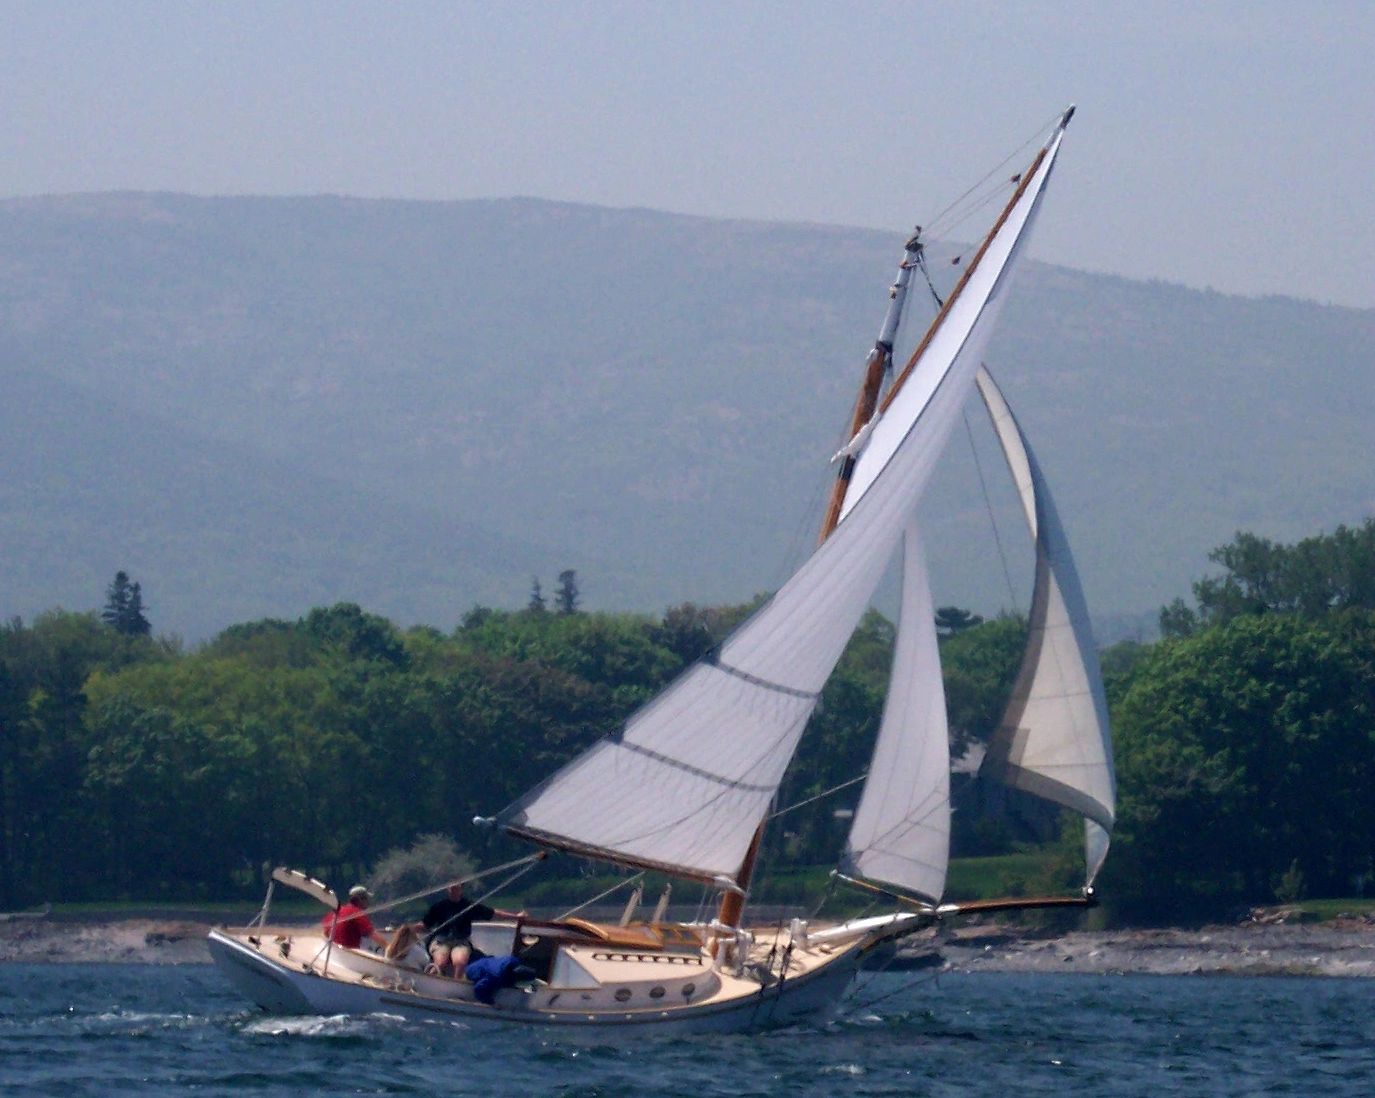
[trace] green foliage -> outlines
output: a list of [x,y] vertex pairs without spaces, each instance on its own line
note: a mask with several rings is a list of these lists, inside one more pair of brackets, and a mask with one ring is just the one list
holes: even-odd
[[1116,848],[1105,877],[1105,889],[1141,907],[1170,910],[1265,898],[1291,866],[1312,889],[1337,892],[1369,864],[1375,813],[1368,791],[1375,774],[1375,744],[1370,733],[1375,701],[1375,614],[1350,612],[1316,619],[1287,615],[1241,616],[1191,637],[1161,643],[1142,665],[1115,711],[1115,733],[1120,795]]
[[974,742],[985,743],[994,730],[1008,699],[1026,641],[1026,621],[1018,617],[1002,616],[958,631],[941,641],[941,655],[951,742],[952,755],[958,757]]
[[1211,551],[1209,559],[1225,568],[1223,576],[1204,578],[1193,585],[1198,609],[1194,611],[1177,599],[1161,612],[1162,633],[1166,636],[1188,636],[1204,625],[1225,623],[1241,616],[1292,612],[1309,618],[1347,609],[1375,610],[1375,517],[1354,528],[1342,525],[1330,534],[1320,534],[1286,546],[1247,532],[1238,532],[1232,541]]
[[1283,903],[1293,903],[1303,899],[1306,891],[1304,875],[1296,858],[1276,883],[1274,891],[1276,899]]
[[387,899],[413,894],[461,878],[476,868],[472,858],[462,852],[450,836],[438,832],[419,835],[409,846],[393,848],[382,855],[367,875],[367,884],[375,895]]

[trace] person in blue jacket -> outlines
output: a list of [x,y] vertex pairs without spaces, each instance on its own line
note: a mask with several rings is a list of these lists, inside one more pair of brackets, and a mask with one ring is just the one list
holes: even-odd
[[497,991],[536,978],[536,972],[513,955],[499,956],[483,956],[469,962],[466,969],[466,974],[473,984],[475,997],[484,1004],[493,1005]]

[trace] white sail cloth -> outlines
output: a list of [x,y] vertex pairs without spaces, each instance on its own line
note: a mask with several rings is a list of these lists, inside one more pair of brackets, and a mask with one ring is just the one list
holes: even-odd
[[936,904],[944,892],[949,852],[950,824],[948,727],[932,601],[926,563],[914,520],[905,530],[900,613],[889,690],[869,772],[841,862],[842,872],[896,885]]
[[1106,700],[1085,599],[1065,534],[1042,472],[1002,393],[986,369],[981,369],[976,379],[1012,473],[1036,545],[1037,559],[1027,647],[1007,709],[991,741],[981,771],[1000,782],[1077,811],[1087,819],[1086,858],[1090,884],[1102,864],[1114,819],[1115,785]]
[[855,470],[864,476],[838,528],[773,598],[727,639],[713,659],[694,665],[653,702],[632,716],[620,735],[597,744],[499,815],[499,823],[514,835],[622,864],[658,867],[686,877],[735,879],[781,780],[820,691],[859,620],[907,524],[968,395],[1021,237],[1037,207],[1062,131],[1058,128],[1039,164],[989,242],[962,295],[950,307],[910,378],[911,398],[900,395],[880,421]]

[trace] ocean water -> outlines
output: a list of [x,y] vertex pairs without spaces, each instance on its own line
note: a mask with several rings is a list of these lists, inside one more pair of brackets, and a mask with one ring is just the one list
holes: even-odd
[[476,1034],[448,1022],[416,1023],[389,1017],[272,1017],[250,1008],[209,966],[0,965],[0,1095],[394,1095],[685,1096],[996,1095],[1375,1095],[1375,982],[1314,979],[975,974],[877,974],[859,981],[839,1018],[823,1026],[744,1036],[659,1039],[622,1044]]

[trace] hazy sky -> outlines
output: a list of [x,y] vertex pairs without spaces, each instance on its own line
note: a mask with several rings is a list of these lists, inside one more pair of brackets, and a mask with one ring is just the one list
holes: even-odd
[[364,3],[0,2],[0,196],[115,189],[274,194],[324,193],[427,198],[531,196],[719,216],[826,222],[891,229],[897,247],[907,227],[943,207],[1072,101],[1079,106],[1032,251],[1050,262],[1244,293],[1276,293],[1375,308],[1375,0],[1258,0],[1248,3],[982,3],[912,0],[896,3]]

